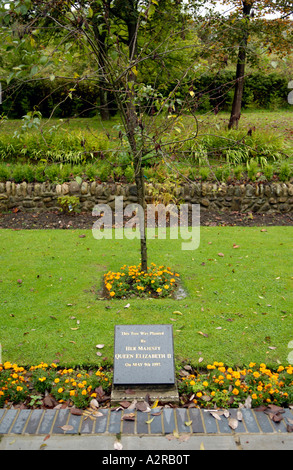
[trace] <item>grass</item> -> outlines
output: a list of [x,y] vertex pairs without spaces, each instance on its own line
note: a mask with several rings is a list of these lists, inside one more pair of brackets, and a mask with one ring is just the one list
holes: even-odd
[[[2,347],[2,362],[8,361],[23,365],[34,365],[44,361],[48,363],[59,360],[62,365],[73,366],[98,364],[101,359],[96,357],[96,344],[104,344],[103,354],[112,363],[114,343],[114,325],[119,324],[147,324],[172,323],[174,330],[174,349],[177,362],[187,360],[196,365],[202,357],[201,367],[219,360],[231,366],[244,366],[251,362],[271,364],[286,364],[289,351],[288,344],[292,339],[292,227],[268,227],[266,232],[259,227],[248,228],[238,227],[202,227],[200,247],[195,251],[181,251],[181,240],[148,240],[149,260],[159,264],[164,264],[179,272],[188,295],[185,299],[125,299],[99,300],[99,294],[103,274],[110,270],[118,270],[123,264],[139,264],[139,242],[127,240],[95,240],[91,231],[68,230],[64,231],[54,230],[26,231],[0,230],[0,257],[1,263],[0,286],[1,321],[0,340]],[[179,311],[182,315],[174,314]]]

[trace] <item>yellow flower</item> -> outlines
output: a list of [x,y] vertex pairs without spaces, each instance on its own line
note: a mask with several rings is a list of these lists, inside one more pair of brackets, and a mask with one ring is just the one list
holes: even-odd
[[164,287],[165,289],[169,289],[169,285],[164,285]]
[[22,391],[23,389],[23,387],[19,386],[17,386],[16,390],[18,391]]
[[203,386],[207,387],[208,386],[208,382],[206,381],[204,381],[203,384]]
[[239,394],[239,390],[236,388],[235,387],[232,391],[233,396],[234,395],[238,395]]
[[107,283],[106,286],[107,290],[110,291],[112,287],[113,286],[109,283]]
[[62,393],[63,392],[63,388],[61,386],[58,390],[58,393]]
[[163,291],[161,290],[163,289],[159,288],[155,291],[159,293]]
[[88,392],[84,389],[85,390],[82,390],[81,394],[84,395],[88,394],[86,393]]
[[191,386],[195,385],[195,381],[191,380],[190,383]]
[[113,291],[111,291],[110,294],[111,297],[115,296],[115,292]]
[[75,391],[73,390],[72,389],[69,393],[70,396],[74,396],[75,395]]
[[257,399],[257,395],[256,394],[252,394],[251,397],[252,399],[256,400]]
[[46,380],[46,377],[42,377],[38,379],[41,383],[42,382]]
[[202,397],[202,392],[197,392],[196,396],[199,398]]
[[59,383],[60,379],[58,378],[57,377],[54,381],[54,383],[57,383],[55,384]]

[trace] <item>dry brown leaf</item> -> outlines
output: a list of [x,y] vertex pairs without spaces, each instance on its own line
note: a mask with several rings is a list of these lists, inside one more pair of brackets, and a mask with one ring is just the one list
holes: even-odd
[[242,421],[243,417],[242,412],[238,410],[237,413],[237,417],[238,421]]
[[60,426],[60,427],[64,432],[73,430],[75,428],[71,425],[62,425],[64,426]]
[[200,331],[198,331],[198,335],[199,334],[205,337],[208,337],[208,335]]
[[120,419],[124,420],[128,420],[133,421],[135,420],[135,413],[127,413],[129,414],[124,414],[122,418]]
[[228,423],[231,429],[235,430],[238,426],[239,423],[237,419],[233,418],[229,418]]
[[221,418],[218,412],[216,411],[210,411],[210,413],[215,419],[220,420],[221,420]]
[[99,404],[97,400],[94,398],[90,401],[90,407],[94,409],[94,410],[99,408]]

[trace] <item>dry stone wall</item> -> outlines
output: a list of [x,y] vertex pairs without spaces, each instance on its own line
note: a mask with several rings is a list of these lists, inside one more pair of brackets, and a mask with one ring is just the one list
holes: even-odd
[[[64,196],[77,196],[80,201],[80,211],[91,211],[96,204],[107,203],[113,207],[115,202],[115,196],[123,196],[125,205],[136,201],[136,186],[132,184],[85,182],[79,184],[75,181],[61,184],[41,183],[29,183],[23,182],[19,184],[9,181],[0,184],[0,212],[6,212],[17,208],[22,211],[50,211],[59,210],[58,198]],[[233,211],[246,212],[289,212],[293,210],[293,181],[289,183],[266,183],[236,184],[196,183],[179,186],[176,190],[176,197],[178,201],[193,204],[200,204],[203,210]],[[147,194],[147,202],[152,202],[151,196]]]

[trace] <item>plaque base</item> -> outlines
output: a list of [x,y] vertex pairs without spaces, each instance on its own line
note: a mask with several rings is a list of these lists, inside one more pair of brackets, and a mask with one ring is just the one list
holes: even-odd
[[147,395],[151,401],[159,400],[159,402],[164,403],[170,403],[179,404],[179,396],[177,387],[174,384],[170,386],[168,385],[134,385],[126,386],[128,385],[121,386],[113,385],[111,393],[111,404],[119,403],[121,401],[132,401],[136,399],[138,401],[144,401]]

